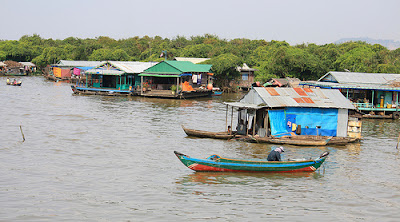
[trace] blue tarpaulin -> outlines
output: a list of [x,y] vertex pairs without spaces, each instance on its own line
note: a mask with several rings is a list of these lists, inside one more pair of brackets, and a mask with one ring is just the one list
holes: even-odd
[[337,134],[338,109],[309,108],[301,108],[289,107],[282,110],[269,110],[269,117],[271,125],[271,135],[286,135],[292,132],[296,132],[297,127],[301,127],[301,135],[313,135],[332,136],[336,136]]
[[268,111],[269,115],[269,119],[271,128],[271,134],[275,136],[278,136],[289,135],[289,133],[287,129],[286,128],[286,121],[285,114],[284,110],[270,110]]

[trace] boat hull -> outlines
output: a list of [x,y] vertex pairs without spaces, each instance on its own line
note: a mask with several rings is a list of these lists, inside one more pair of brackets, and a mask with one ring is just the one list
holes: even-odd
[[[324,162],[329,153],[328,152],[324,153],[321,157],[315,160],[297,161],[267,161],[245,160],[230,159],[222,158],[216,155],[211,156],[207,159],[195,159],[175,151],[175,154],[182,163],[190,169],[198,172],[202,172],[206,171],[211,172],[264,172],[262,173],[271,172],[271,173],[276,172],[282,173],[289,172],[312,172],[319,168]],[[213,158],[215,156],[218,158]]]
[[226,132],[213,132],[197,130],[189,129],[182,126],[183,129],[185,133],[189,136],[204,138],[208,138],[223,139],[227,140],[232,138],[235,136],[230,134],[229,134]]

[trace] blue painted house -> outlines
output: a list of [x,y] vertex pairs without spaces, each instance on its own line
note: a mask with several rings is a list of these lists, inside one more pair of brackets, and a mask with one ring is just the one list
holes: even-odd
[[290,88],[253,87],[239,102],[231,102],[226,104],[238,110],[237,118],[238,118],[236,129],[238,134],[264,137],[269,136],[274,136],[278,137],[288,135],[317,135],[324,136],[345,137],[349,136],[348,132],[351,127],[349,124],[349,110],[354,110],[355,108],[353,104],[341,94],[340,90],[330,89]]
[[317,81],[308,81],[300,82],[300,85],[310,87],[314,87],[329,89],[339,89],[348,99],[352,101],[358,110],[366,114],[364,117],[368,117],[368,115],[377,116],[387,116],[396,119],[400,118],[399,102],[400,82],[400,74],[382,73],[368,73],[346,72],[339,72],[331,71],[324,75]]

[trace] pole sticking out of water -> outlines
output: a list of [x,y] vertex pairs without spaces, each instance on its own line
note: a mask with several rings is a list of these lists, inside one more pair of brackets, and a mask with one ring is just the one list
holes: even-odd
[[20,130],[22,135],[23,141],[22,142],[26,141],[25,140],[24,134],[22,130],[22,126],[20,124]]
[[400,140],[400,132],[399,134],[398,141],[396,147],[397,150],[398,148],[398,147]]

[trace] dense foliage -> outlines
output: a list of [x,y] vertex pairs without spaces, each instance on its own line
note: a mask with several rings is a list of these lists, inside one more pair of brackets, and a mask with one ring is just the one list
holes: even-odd
[[178,36],[173,39],[163,38],[158,36],[152,37],[147,36],[116,40],[108,37],[98,37],[94,39],[82,39],[70,37],[63,40],[43,39],[39,35],[23,36],[17,41],[11,40],[0,41],[0,60],[31,61],[41,67],[55,63],[60,59],[69,60],[84,60],[145,61],[161,61],[160,55],[162,51],[166,51],[169,59],[176,57],[188,57],[211,58],[207,63],[213,64],[215,76],[221,82],[235,78],[239,74],[231,67],[235,67],[239,64],[246,63],[251,67],[258,69],[256,73],[256,80],[265,81],[273,77],[295,77],[305,80],[317,79],[328,71],[340,71],[347,70],[355,72],[390,73],[400,73],[400,49],[390,50],[378,44],[373,45],[362,42],[350,42],[339,44],[318,45],[314,44],[304,44],[292,46],[283,41],[274,41],[268,42],[264,40],[235,39],[231,40],[221,39],[213,35],[206,34],[202,36],[194,36],[189,38]]

